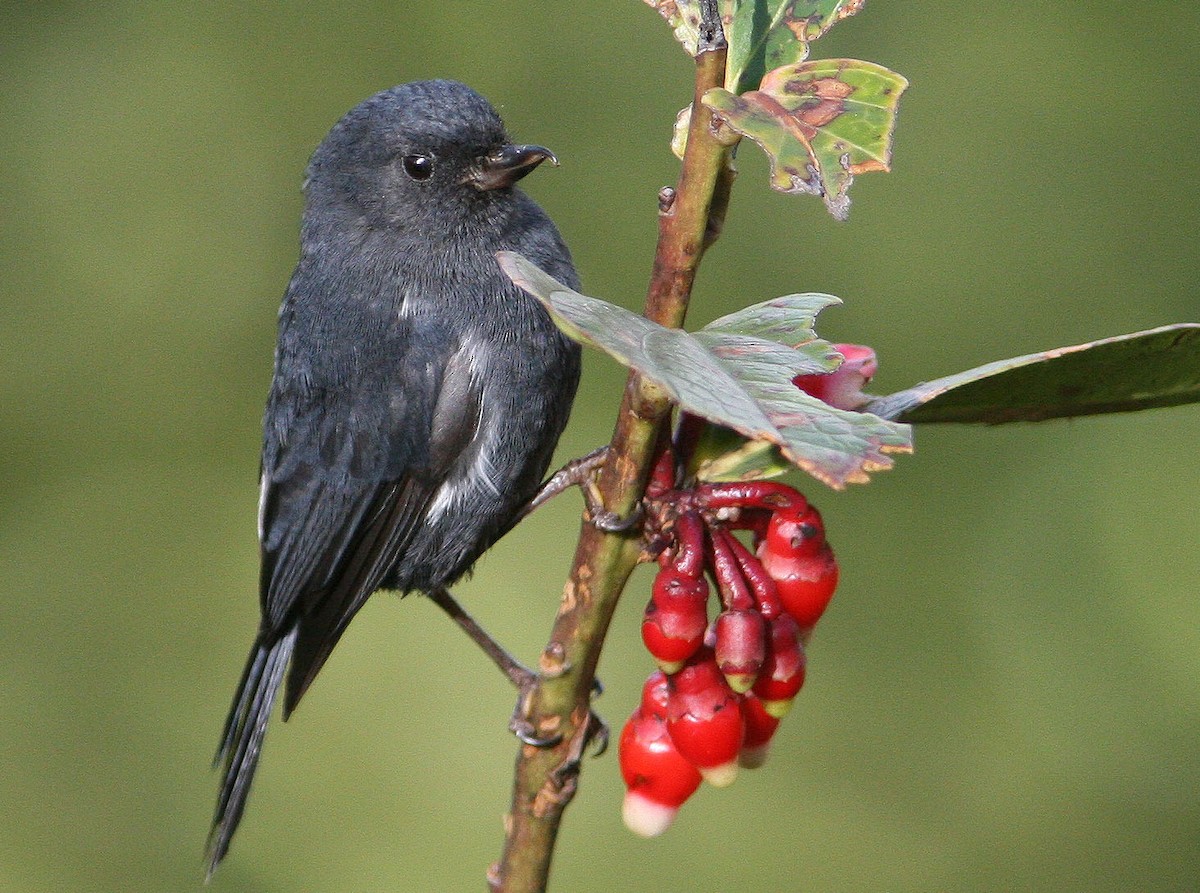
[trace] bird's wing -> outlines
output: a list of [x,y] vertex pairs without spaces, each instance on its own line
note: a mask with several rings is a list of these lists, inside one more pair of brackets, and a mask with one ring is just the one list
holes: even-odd
[[468,357],[461,351],[433,359],[427,350],[407,364],[372,373],[338,398],[298,400],[295,394],[281,396],[291,408],[287,413],[269,412],[269,417],[286,420],[277,431],[268,430],[263,467],[261,592],[264,632],[278,637],[298,628],[287,684],[283,713],[289,714],[317,674],[355,613],[396,567],[458,459],[468,452],[479,430],[481,390]]

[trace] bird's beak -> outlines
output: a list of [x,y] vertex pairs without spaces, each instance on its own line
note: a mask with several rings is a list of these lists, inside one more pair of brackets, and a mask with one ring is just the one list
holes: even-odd
[[554,166],[559,165],[556,156],[546,147],[535,145],[504,145],[481,159],[479,166],[466,176],[463,181],[481,191],[510,187],[544,161],[549,160]]

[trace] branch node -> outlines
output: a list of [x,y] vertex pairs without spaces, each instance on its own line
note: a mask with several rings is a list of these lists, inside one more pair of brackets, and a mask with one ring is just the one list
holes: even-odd
[[539,660],[539,669],[545,678],[559,678],[571,668],[566,656],[566,648],[560,641],[552,641],[544,648]]

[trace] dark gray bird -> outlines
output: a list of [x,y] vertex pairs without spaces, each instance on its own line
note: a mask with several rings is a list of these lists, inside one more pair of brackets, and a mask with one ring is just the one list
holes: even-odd
[[259,523],[261,546],[261,621],[217,754],[225,773],[209,843],[209,875],[224,855],[241,817],[277,689],[285,683],[283,718],[292,712],[359,608],[376,589],[436,591],[453,583],[508,529],[537,490],[568,416],[579,378],[579,348],[560,333],[539,304],[507,279],[494,258],[499,249],[519,251],[562,282],[578,286],[570,255],[548,215],[512,185],[553,153],[539,146],[511,145],[498,114],[481,95],[458,82],[441,80],[404,84],[370,97],[338,122],[314,153],[307,170],[300,257],[281,306],[274,375],[266,408]]

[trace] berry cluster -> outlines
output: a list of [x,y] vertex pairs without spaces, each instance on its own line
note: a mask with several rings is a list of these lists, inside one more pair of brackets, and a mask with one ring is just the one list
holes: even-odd
[[[659,505],[671,506],[675,516],[666,523],[658,571],[642,625],[642,639],[660,667],[645,683],[641,703],[621,732],[620,763],[627,790],[623,813],[628,828],[646,837],[666,831],[680,807],[704,779],[718,787],[733,783],[739,765],[752,769],[764,763],[771,738],[803,684],[806,664],[805,645],[837,586],[838,569],[818,512],[794,488],[771,482],[701,485],[689,490],[674,490],[662,484],[673,464],[669,456],[661,462],[650,491]],[[706,576],[716,583],[721,610],[710,624],[708,613],[710,587]],[[754,548],[746,547],[733,531],[749,530]]]
[[[684,413],[674,439],[674,450],[663,450],[646,493],[657,511],[659,570],[642,624],[643,641],[661,668],[646,680],[640,705],[625,726],[620,741],[620,765],[627,789],[623,813],[628,828],[646,837],[665,832],[681,806],[705,779],[719,787],[733,782],[739,765],[753,769],[764,764],[772,737],[805,681],[807,642],[836,589],[839,571],[818,513],[794,488],[764,481],[679,487],[675,454],[688,455],[707,423]],[[857,410],[869,399],[862,390],[878,369],[875,351],[863,345],[836,344],[843,361],[832,373],[795,376],[796,387],[838,409]],[[718,586],[721,610],[712,623],[707,616],[710,588],[705,575]],[[736,529],[750,532],[752,550],[734,535]]]

